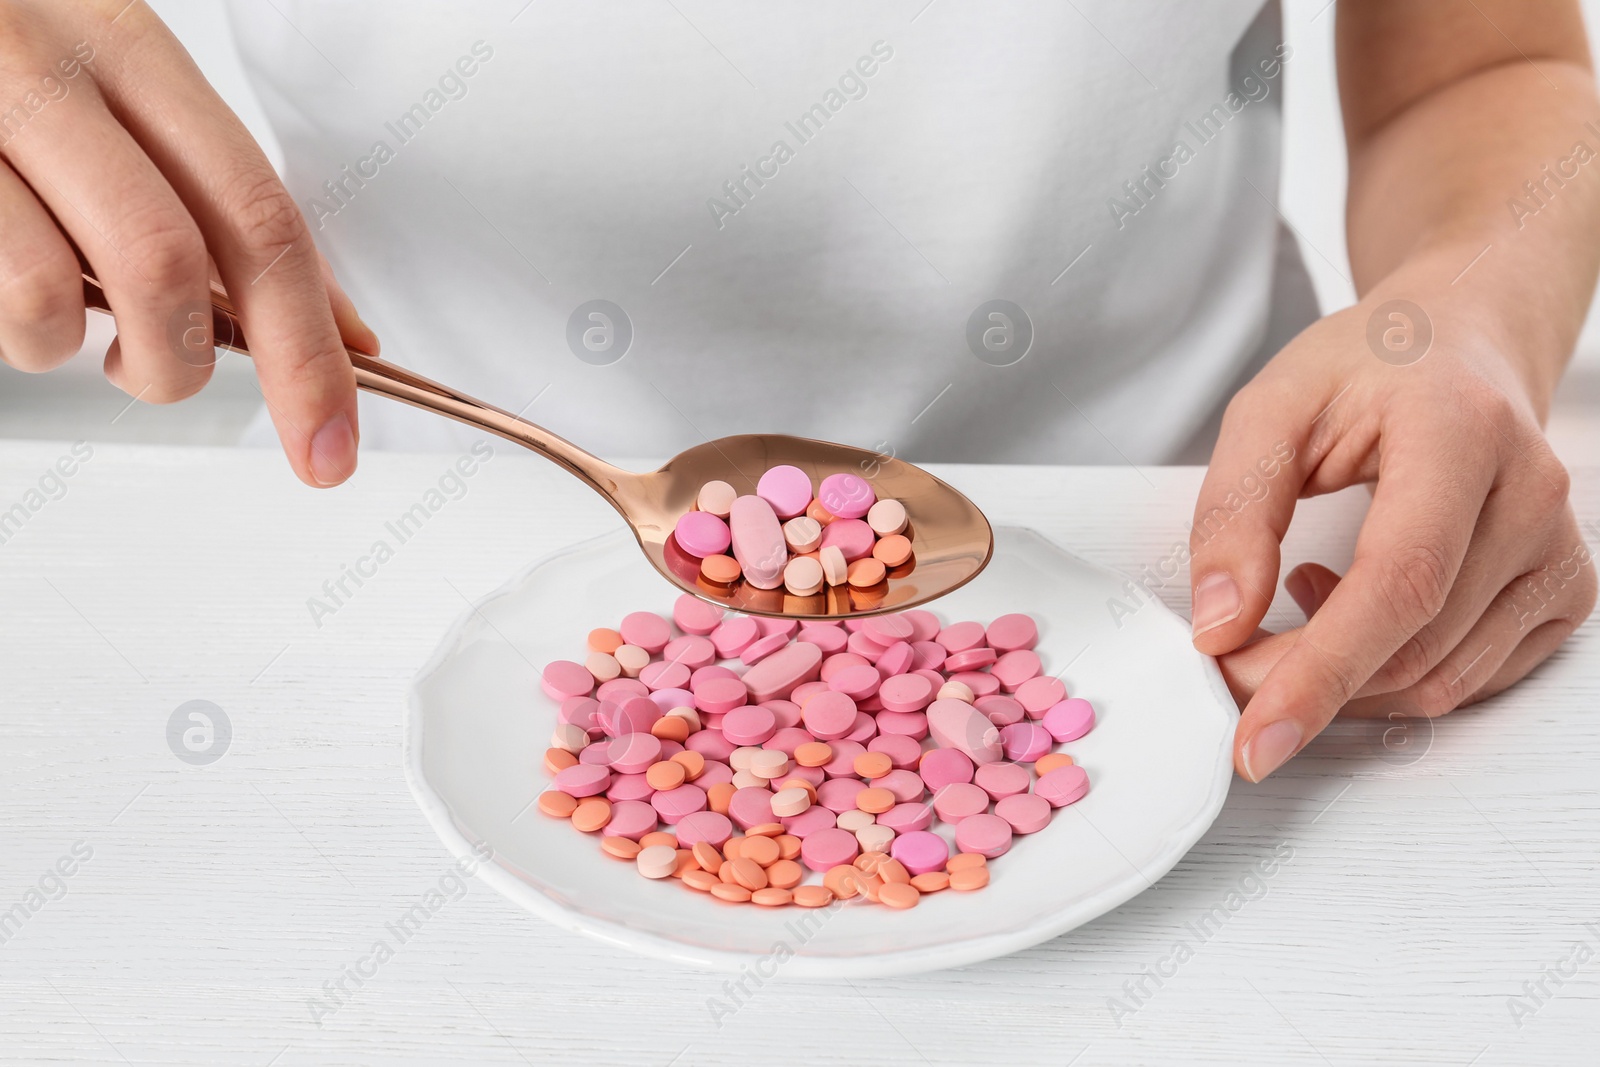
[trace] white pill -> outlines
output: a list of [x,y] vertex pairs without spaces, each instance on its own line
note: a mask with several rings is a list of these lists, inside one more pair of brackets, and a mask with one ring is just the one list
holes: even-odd
[[866,517],[867,523],[879,537],[885,537],[902,532],[908,524],[906,509],[897,499],[879,499],[869,510]]
[[964,683],[956,681],[947,681],[937,693],[935,699],[956,699],[970,704],[974,702],[975,695],[971,688]]
[[582,727],[569,723],[564,723],[556,726],[552,734],[550,743],[552,747],[577,755],[588,745],[590,740],[588,734]]
[[714,480],[704,484],[700,490],[695,504],[699,510],[725,520],[729,517],[733,502],[739,493],[726,481]]
[[816,520],[804,515],[789,519],[783,526],[783,532],[790,551],[797,554],[813,551],[819,546],[823,529]]

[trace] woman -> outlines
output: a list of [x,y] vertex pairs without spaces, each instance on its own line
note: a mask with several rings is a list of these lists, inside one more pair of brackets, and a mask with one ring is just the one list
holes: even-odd
[[[374,351],[378,342],[318,257],[319,246],[389,342],[389,357],[500,402],[610,455],[666,455],[708,436],[768,429],[850,441],[918,460],[1153,463],[1210,455],[1190,545],[1196,647],[1224,658],[1245,709],[1235,753],[1239,772],[1259,782],[1338,713],[1437,715],[1506,687],[1550,653],[1593,608],[1595,577],[1541,423],[1595,285],[1600,193],[1584,171],[1600,146],[1600,113],[1576,0],[1344,0],[1335,11],[1350,173],[1349,248],[1360,304],[1317,321],[1303,271],[1274,206],[1285,46],[1276,3],[964,4],[829,5],[475,3],[424,5],[237,0],[230,6],[241,48],[288,157],[282,181],[142,0],[2,0],[5,93],[19,102],[1,122],[0,350],[18,367],[44,371],[76,351],[84,331],[73,239],[104,282],[120,326],[105,371],[132,396],[163,403],[193,394],[210,374],[202,308],[211,262],[242,310],[274,430],[297,474],[310,485],[338,485],[354,470],[359,424],[370,445],[446,446],[453,428],[394,406],[360,410],[340,340]],[[1296,498],[1373,482],[1374,501],[1346,576],[1309,564],[1285,580],[1310,617],[1303,629],[1258,640]]]

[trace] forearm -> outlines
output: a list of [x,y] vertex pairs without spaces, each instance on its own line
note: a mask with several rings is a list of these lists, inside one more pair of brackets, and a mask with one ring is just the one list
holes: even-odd
[[1456,322],[1434,323],[1442,334],[1481,336],[1513,361],[1541,417],[1575,343],[1600,271],[1600,108],[1591,71],[1579,63],[1546,59],[1533,63],[1519,59],[1475,72],[1415,100],[1370,131],[1352,132],[1347,226],[1351,265],[1359,294],[1410,295],[1432,315],[1453,317]]

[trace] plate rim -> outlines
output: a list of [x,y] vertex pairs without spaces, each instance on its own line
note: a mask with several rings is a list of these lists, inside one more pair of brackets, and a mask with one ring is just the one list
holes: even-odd
[[[439,839],[457,860],[477,860],[476,876],[508,899],[555,926],[649,957],[709,971],[736,973],[764,955],[694,945],[567,908],[502,868],[488,841],[471,842],[423,770],[421,692],[424,685],[478,628],[482,607],[511,593],[540,568],[609,540],[628,539],[628,530],[620,528],[558,548],[525,566],[460,612],[407,686],[403,754],[406,781],[414,800]],[[963,966],[1014,953],[1060,936],[1111,911],[1150,888],[1169,873],[1214,823],[1228,797],[1233,775],[1232,746],[1240,714],[1214,657],[1202,655],[1202,671],[1229,720],[1218,747],[1210,793],[1154,860],[1135,869],[1136,877],[1078,899],[1028,925],[959,942],[857,956],[792,956],[783,963],[785,975],[814,979],[890,977]],[[1003,523],[992,528],[1031,536],[1088,568],[1129,581],[1127,573],[1082,557],[1032,527]],[[1151,598],[1160,612],[1183,621],[1162,599]]]

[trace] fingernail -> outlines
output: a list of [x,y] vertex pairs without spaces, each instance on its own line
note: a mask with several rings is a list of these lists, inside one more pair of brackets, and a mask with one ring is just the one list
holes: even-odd
[[1242,611],[1242,598],[1237,584],[1227,572],[1215,572],[1203,578],[1195,588],[1193,596],[1193,634],[1197,636],[1235,619]]
[[1244,759],[1246,772],[1252,782],[1259,782],[1282,766],[1298,749],[1303,739],[1303,731],[1297,722],[1285,719],[1271,723],[1259,730],[1245,746]]
[[327,487],[341,484],[353,473],[356,466],[356,439],[348,416],[342,411],[326,422],[312,438],[309,463],[312,476],[320,485]]

